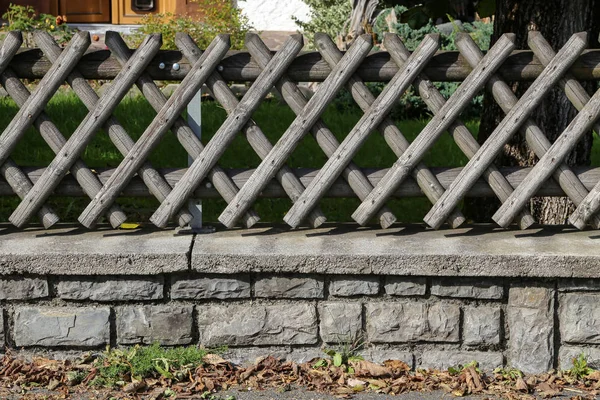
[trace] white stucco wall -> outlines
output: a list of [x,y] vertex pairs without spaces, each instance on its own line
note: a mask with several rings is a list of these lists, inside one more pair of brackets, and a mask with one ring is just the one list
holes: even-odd
[[296,31],[298,27],[291,18],[292,15],[303,21],[309,20],[309,8],[302,0],[244,0],[246,1],[238,0],[237,5],[249,19],[255,29],[262,31],[268,30],[285,31]]

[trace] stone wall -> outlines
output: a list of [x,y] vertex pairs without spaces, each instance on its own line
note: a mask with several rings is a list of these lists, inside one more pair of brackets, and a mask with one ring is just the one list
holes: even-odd
[[1,338],[9,348],[48,349],[56,350],[97,348],[143,344],[229,346],[228,357],[237,362],[268,354],[303,361],[322,355],[322,346],[334,347],[359,342],[364,344],[363,355],[374,362],[392,358],[404,360],[414,367],[444,368],[476,359],[485,370],[509,364],[526,372],[541,372],[557,367],[569,368],[573,357],[584,352],[592,364],[600,364],[600,279],[551,279],[435,277],[414,277],[370,275],[271,274],[249,273],[230,275],[181,272],[146,276],[71,276],[7,275],[0,277],[0,298],[2,310]]

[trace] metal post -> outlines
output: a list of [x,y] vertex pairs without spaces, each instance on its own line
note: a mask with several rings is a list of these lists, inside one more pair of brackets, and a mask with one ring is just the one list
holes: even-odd
[[[201,88],[187,106],[187,113],[188,117],[187,120],[188,124],[192,130],[199,139],[201,138],[201,98],[202,90]],[[195,199],[191,198],[188,203],[188,207],[190,212],[194,218],[189,224],[190,229],[194,232],[198,232],[202,230],[202,203],[201,199]],[[192,164],[194,160],[188,154],[188,166]]]

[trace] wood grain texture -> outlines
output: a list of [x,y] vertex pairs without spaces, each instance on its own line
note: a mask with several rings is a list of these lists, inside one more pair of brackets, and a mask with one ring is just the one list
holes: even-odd
[[[438,202],[434,205],[425,218],[425,222],[435,228],[439,227],[450,208],[456,206],[467,190],[493,161],[500,151],[502,147],[525,121],[530,113],[538,106],[544,95],[558,80],[562,74],[574,61],[583,50],[587,43],[586,36],[575,34],[567,43],[555,58],[551,64],[530,87],[497,127],[473,158],[467,164],[469,169],[464,172]],[[490,53],[488,52],[478,66],[479,67]],[[513,215],[513,216],[523,208],[523,204]]]
[[[407,149],[410,144],[390,117],[386,116],[377,128],[387,143],[398,158]],[[416,179],[426,196],[433,203],[443,193],[443,189],[439,183],[423,163],[419,163],[411,174]],[[349,80],[346,87],[359,107],[366,113],[375,101],[375,97],[356,73]],[[342,53],[328,36],[323,35],[320,42],[321,52],[325,60],[331,65],[335,65],[342,58]],[[456,210],[448,220],[449,224],[454,228],[459,226],[466,220],[460,211]],[[363,196],[359,198],[362,200],[367,196]],[[374,188],[369,187],[369,192]],[[406,58],[410,57],[410,52]]]
[[[239,216],[240,212],[249,207],[263,189],[289,157],[299,142],[315,123],[346,80],[358,66],[371,48],[370,37],[360,36],[347,53],[343,63],[333,71],[330,77],[321,85],[316,93],[308,102],[302,113],[298,115],[279,140],[267,157],[263,160],[250,180],[240,191],[233,202],[229,204],[219,217],[219,221],[229,227]],[[296,226],[300,224],[304,218],[314,207],[314,204],[298,221]],[[279,80],[285,71],[284,69],[273,83]],[[299,204],[299,199],[294,205]],[[276,57],[271,60],[272,64]]]
[[[145,130],[128,154],[126,158],[121,162],[112,178],[92,200],[80,216],[78,220],[85,226],[93,225],[106,206],[115,200],[123,188],[141,166],[189,102],[196,94],[212,70],[217,64],[230,46],[228,35],[219,35],[213,40],[206,53],[196,64],[190,73],[165,104]],[[126,65],[136,65],[136,58],[140,49],[138,49]],[[127,83],[134,84],[144,70],[145,66]],[[174,216],[181,206],[169,216]],[[163,203],[173,194],[172,190]]]
[[[37,183],[9,218],[12,223],[18,226],[26,222],[34,211],[41,205],[79,157],[98,130],[110,116],[122,98],[131,87],[136,78],[159,49],[161,44],[161,38],[157,35],[149,35],[137,51],[131,62],[115,80],[96,105],[93,111],[89,112],[66,143],[61,149],[45,171],[47,175]],[[113,203],[106,203],[102,212],[106,212]],[[57,62],[59,64],[61,58],[68,50],[62,52]],[[62,79],[66,79],[67,73]]]
[[[85,193],[71,175],[67,175],[55,189],[52,195],[72,197],[87,197]],[[591,190],[600,180],[600,167],[588,167],[581,166],[572,168],[579,180],[583,183],[587,190]],[[532,167],[501,167],[498,172],[503,175],[511,186],[516,187],[525,180]],[[394,193],[394,198],[414,198],[423,197],[424,193],[411,175]],[[430,167],[431,171],[444,189],[450,188],[451,183],[461,172],[462,168]],[[340,178],[334,182],[324,197],[329,198],[347,198],[355,196],[354,191],[344,179]],[[135,176],[123,190],[123,196],[132,197],[148,197],[152,196],[148,189],[139,176]],[[254,173],[255,169],[224,169],[223,171],[234,183],[238,187],[242,187]],[[277,180],[271,180],[260,194],[259,198],[288,198],[287,194]],[[203,181],[192,194],[197,198],[208,199],[220,199],[222,195],[207,181]],[[494,192],[484,179],[479,179],[467,193],[465,197],[487,197],[494,196]],[[535,196],[566,196],[559,185],[553,180],[549,180],[537,190]],[[167,168],[158,170],[171,186],[175,186],[188,169]],[[292,170],[306,188],[314,178],[320,170],[308,168],[297,168]],[[373,186],[377,185],[388,170],[387,168],[363,168],[362,171]],[[36,183],[43,173],[45,168],[41,167],[25,167],[21,169],[31,182]],[[97,176],[104,185],[114,172],[116,168],[97,168]],[[0,179],[0,196],[9,196],[15,194],[12,187]]]
[[[504,34],[490,50],[482,61],[462,83],[439,111],[431,120],[392,167],[383,181],[379,183],[367,198],[361,204],[353,214],[353,218],[360,224],[366,224],[376,209],[378,209],[406,178],[414,167],[424,156],[434,143],[460,114],[475,95],[483,86],[488,78],[502,63],[514,47],[514,38],[510,35]],[[438,227],[446,220],[450,212],[458,205],[454,204],[439,222]],[[433,206],[434,208],[441,203],[443,198],[447,195],[447,190]]]
[[[439,51],[426,66],[424,73],[433,81],[463,81],[469,74],[472,69],[457,51]],[[508,81],[532,81],[537,78],[544,68],[531,51],[519,50],[512,52],[498,72]],[[153,80],[172,80],[181,81],[189,72],[191,65],[179,51],[164,50],[160,52],[149,65],[147,71]],[[299,55],[288,68],[288,75],[292,80],[300,82],[324,81],[331,72],[331,68],[318,52],[307,52]],[[121,69],[120,65],[107,49],[88,52],[77,66],[86,79],[114,79]],[[223,70],[221,74],[226,81],[243,82],[256,80],[261,70],[248,53],[243,51],[231,51],[226,55],[221,63]],[[398,67],[387,52],[380,51],[371,53],[358,68],[357,73],[364,82],[388,82],[398,71]],[[42,79],[52,65],[37,48],[20,52],[11,62],[11,67],[18,72],[20,78],[33,79]],[[583,53],[571,70],[575,78],[581,80],[600,80],[600,50],[590,50]],[[158,68],[161,62],[168,64],[178,63],[182,66],[179,71]]]
[[[546,153],[537,163],[522,184],[518,186],[510,197],[494,214],[493,219],[501,226],[511,219],[514,209],[527,202],[546,181],[565,158],[585,132],[590,129],[600,115],[600,89],[594,95],[563,132]],[[579,212],[571,219],[575,222],[584,221],[597,211],[599,190],[595,187],[581,203],[578,208]],[[574,225],[580,229],[585,228],[585,223]],[[583,213],[589,215],[579,215]]]
[[[446,101],[444,97],[430,80],[428,76],[422,73],[414,81],[413,86],[431,111],[435,115],[440,112]],[[470,159],[474,156],[480,146],[469,130],[460,119],[457,119],[449,126],[448,131],[461,151]],[[506,199],[513,190],[513,188],[502,175],[493,163],[483,174],[484,178],[492,188],[496,196],[502,201]],[[410,53],[401,41],[397,35],[389,33],[385,37],[384,42],[393,59],[401,66],[409,57]],[[525,229],[535,222],[529,211],[523,210],[518,218],[519,225],[521,229]],[[435,199],[439,199],[443,191]]]
[[[345,138],[336,151],[328,160],[320,171],[318,179],[312,182],[297,203],[293,205],[284,218],[289,225],[296,226],[306,213],[324,194],[356,153],[372,131],[380,124],[391,109],[399,97],[410,85],[412,81],[439,47],[439,35],[427,35],[419,45],[408,61],[394,78],[385,88]],[[376,208],[369,217],[373,217],[383,204]]]
[[[199,156],[204,147],[200,140],[182,117],[178,116],[172,125],[171,129],[190,157],[194,159]],[[147,72],[143,72],[135,83],[154,110],[157,112],[166,104],[167,98],[157,86]],[[208,174],[208,176],[217,191],[221,194],[224,200],[228,202],[234,197],[238,190],[238,188],[221,169],[217,164]],[[113,55],[123,66],[134,52],[126,46],[125,42],[117,32],[108,32],[105,38],[106,44],[112,49]],[[245,227],[249,228],[261,219],[254,210],[250,210],[243,216],[243,223]],[[163,201],[173,188],[171,184],[160,201]],[[184,210],[180,210],[176,218],[180,219],[179,214]],[[198,53],[198,57],[192,61],[196,61],[200,56]]]
[[[585,188],[566,164],[562,163],[553,174],[555,179],[576,205],[580,203],[587,194],[587,190]],[[542,157],[551,146],[550,141],[538,125],[529,117],[523,124],[520,130],[522,131],[528,145],[538,157]],[[498,75],[494,75],[490,80],[486,86],[493,95],[503,112],[507,113],[517,104],[518,99],[509,86]],[[483,56],[483,54],[479,48],[470,37],[466,37],[458,45],[463,56],[472,66],[476,65]],[[594,225],[600,224],[600,219],[596,219]],[[502,203],[507,199],[501,199]]]
[[[238,99],[218,72],[213,72],[206,82],[207,87],[209,91],[213,96],[223,107],[228,114],[232,114],[239,103]],[[273,148],[272,144],[256,123],[251,118],[242,129],[242,131],[251,146],[260,158],[264,159]],[[304,189],[304,187],[288,166],[285,165],[277,172],[276,177],[292,201],[296,201]],[[193,60],[198,58],[201,53],[200,51],[189,35],[181,34],[176,35],[176,43],[188,60]],[[315,228],[323,224],[327,219],[320,209],[315,209],[307,218],[309,226]],[[247,46],[259,39],[256,35],[251,35],[246,41]],[[266,67],[271,58],[271,54],[269,51],[269,59],[262,67]],[[237,187],[235,193],[229,201],[231,201],[237,192]]]
[[[295,82],[293,82],[285,73],[275,85],[276,90],[296,115],[301,114],[308,101]],[[323,151],[327,157],[331,156],[339,145],[338,140],[321,119],[318,119],[310,131],[319,146]],[[344,171],[342,175],[349,183],[359,198],[365,197],[372,189],[372,187],[367,179],[357,166],[351,162]],[[260,66],[264,68],[268,63],[272,57],[270,50],[257,35],[253,40],[246,43],[246,47],[252,56]],[[389,209],[385,209],[376,217],[382,227],[390,227],[397,219]],[[305,187],[303,186],[294,200],[297,200]]]
[[[26,194],[33,186],[31,182],[28,178],[20,169],[12,159],[7,158],[5,162],[0,164],[0,173],[13,190],[18,195],[20,199],[24,198]],[[13,31],[7,34],[4,39],[0,48],[0,73],[4,73],[13,57],[19,49],[23,41],[21,32]],[[38,216],[43,226],[47,229],[59,221],[58,215],[47,205],[43,205],[38,212]]]
[[[159,207],[151,217],[151,221],[158,226],[164,226],[174,210],[178,209],[200,183],[224,152],[229,144],[248,121],[274,83],[284,72],[302,47],[303,41],[301,35],[294,35],[289,38],[271,62],[269,66],[251,87],[232,113],[227,118],[207,144],[201,154],[192,164],[184,177],[186,185],[177,184],[172,193]],[[239,210],[238,219],[251,207],[249,203],[245,210]],[[240,190],[229,205],[233,204],[241,192]],[[231,225],[235,224],[235,220]]]

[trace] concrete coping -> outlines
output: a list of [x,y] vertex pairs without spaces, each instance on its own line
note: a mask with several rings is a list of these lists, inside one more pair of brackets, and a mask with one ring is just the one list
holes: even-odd
[[600,276],[600,234],[595,231],[578,231],[564,227],[531,229],[526,231],[507,230],[481,225],[452,230],[435,231],[418,226],[395,226],[391,229],[363,228],[348,224],[327,226],[319,229],[292,230],[278,226],[262,226],[251,229],[228,230],[220,229],[210,234],[184,235],[175,230],[162,231],[146,229],[131,231],[101,229],[94,231],[71,227],[62,227],[45,231],[41,229],[16,230],[0,224],[0,274],[24,273],[66,275],[150,275],[191,270],[203,273],[237,273],[250,272],[445,276],[588,278]]

